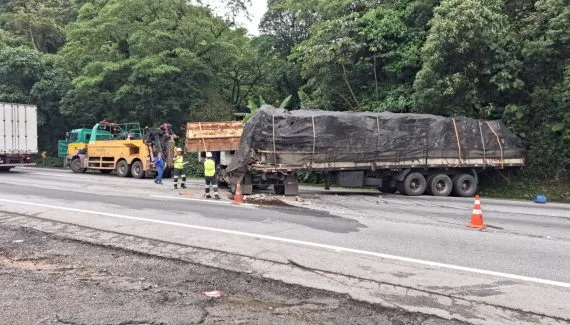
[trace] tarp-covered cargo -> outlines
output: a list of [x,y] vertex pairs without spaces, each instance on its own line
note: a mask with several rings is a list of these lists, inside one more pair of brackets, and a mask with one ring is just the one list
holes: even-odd
[[461,117],[450,118],[424,114],[413,114],[358,112],[338,112],[305,110],[289,111],[265,105],[245,124],[239,147],[226,171],[226,178],[233,180],[240,178],[247,171],[285,172],[297,170],[363,169],[431,167],[482,167],[491,166],[499,168],[510,166],[520,166],[524,164],[524,150],[520,139],[506,128],[501,121],[487,121]]

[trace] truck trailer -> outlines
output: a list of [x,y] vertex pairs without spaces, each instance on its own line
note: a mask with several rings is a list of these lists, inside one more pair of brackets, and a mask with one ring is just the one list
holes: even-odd
[[501,121],[489,121],[460,117],[445,117],[423,114],[356,112],[338,112],[305,110],[289,111],[265,105],[245,124],[239,146],[225,172],[224,179],[231,183],[241,183],[242,194],[251,194],[255,184],[272,184],[276,194],[297,195],[299,186],[298,174],[302,172],[320,175],[328,184],[346,187],[375,187],[386,193],[399,193],[412,196],[427,194],[438,196],[455,195],[465,197],[474,195],[477,191],[479,175],[489,171],[502,171],[521,168],[525,164],[524,150],[521,140],[506,128]]
[[38,153],[37,124],[37,107],[34,105],[0,102],[0,171],[8,171],[14,167],[23,166],[35,166],[35,159]]

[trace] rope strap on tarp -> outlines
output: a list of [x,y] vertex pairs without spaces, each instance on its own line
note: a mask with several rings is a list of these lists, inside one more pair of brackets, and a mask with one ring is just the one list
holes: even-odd
[[312,155],[311,162],[311,166],[314,161],[314,157],[316,148],[316,135],[315,124],[315,120],[314,116],[315,115],[311,116],[312,123],[313,139]]
[[480,131],[481,141],[483,149],[483,165],[486,166],[486,148],[482,128],[481,124],[482,125],[481,121],[478,121],[479,131]]
[[457,127],[456,123],[455,118],[452,118],[452,120],[455,132],[457,144],[458,146],[458,150],[459,166],[463,165],[462,164],[462,151],[459,136]]
[[275,168],[277,165],[276,146],[275,137],[275,115],[272,115],[272,133],[273,151],[274,162]]
[[491,130],[495,136],[500,149],[501,159],[501,168],[504,168],[504,155],[503,148],[502,146],[498,135],[489,122],[490,121],[486,121],[486,123]]

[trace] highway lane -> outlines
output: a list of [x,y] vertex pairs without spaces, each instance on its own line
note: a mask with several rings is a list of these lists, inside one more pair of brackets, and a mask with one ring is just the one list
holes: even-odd
[[[380,277],[374,270],[389,268],[393,271],[388,276],[398,278],[398,267],[418,274],[417,285],[442,290],[465,285],[481,285],[476,281],[490,280],[478,274],[474,283],[467,283],[450,269],[436,275],[432,270],[417,270],[430,265],[397,259],[389,260],[391,256],[434,262],[480,270],[505,273],[515,276],[507,280],[519,281],[518,276],[570,284],[570,214],[567,206],[554,204],[538,207],[524,203],[506,201],[484,200],[483,210],[486,220],[492,227],[482,233],[465,227],[470,215],[470,200],[451,198],[412,198],[369,193],[325,192],[306,187],[303,202],[288,201],[296,207],[264,208],[231,205],[226,202],[204,202],[200,200],[202,190],[200,181],[191,181],[189,190],[182,193],[153,184],[151,180],[124,179],[111,175],[78,175],[58,170],[22,169],[0,175],[0,209],[4,214],[21,213],[103,229],[149,237],[278,261],[296,260],[315,268],[333,270],[360,276]],[[241,233],[272,237],[330,246],[328,253],[317,252],[317,245],[302,253],[299,247],[306,244],[294,242],[264,241]],[[330,261],[315,259],[315,256],[329,256],[334,247],[342,248],[336,259],[350,266],[331,265]],[[534,288],[526,287],[515,295],[521,299],[513,305],[524,307],[523,293],[532,292]],[[566,296],[568,289],[541,288],[550,294]],[[92,211],[136,218],[140,220],[101,216],[95,217]],[[555,304],[552,312],[561,318],[569,311]],[[341,250],[345,248],[390,256],[368,255],[364,263],[360,252]],[[512,294],[512,283],[492,278],[496,282],[502,281]],[[487,301],[498,304],[504,297],[497,296]],[[180,230],[179,224],[201,227]],[[547,306],[549,297],[536,298]],[[234,233],[216,233],[215,229],[229,230]],[[455,278],[451,283],[440,283],[445,278]],[[58,207],[77,210],[58,210]],[[154,224],[148,220],[164,222]]]

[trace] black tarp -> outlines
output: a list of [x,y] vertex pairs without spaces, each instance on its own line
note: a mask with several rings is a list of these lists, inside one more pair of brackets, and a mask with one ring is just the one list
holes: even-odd
[[461,117],[450,118],[425,114],[354,112],[339,112],[304,110],[289,111],[266,105],[257,111],[245,125],[240,145],[226,171],[226,179],[234,180],[242,176],[252,164],[260,161],[260,155],[265,154],[264,164],[283,168],[287,166],[309,166],[313,163],[342,162],[369,162],[376,161],[395,162],[416,159],[446,158],[477,159],[499,159],[522,158],[524,150],[520,139],[506,128],[501,121],[487,121]]

